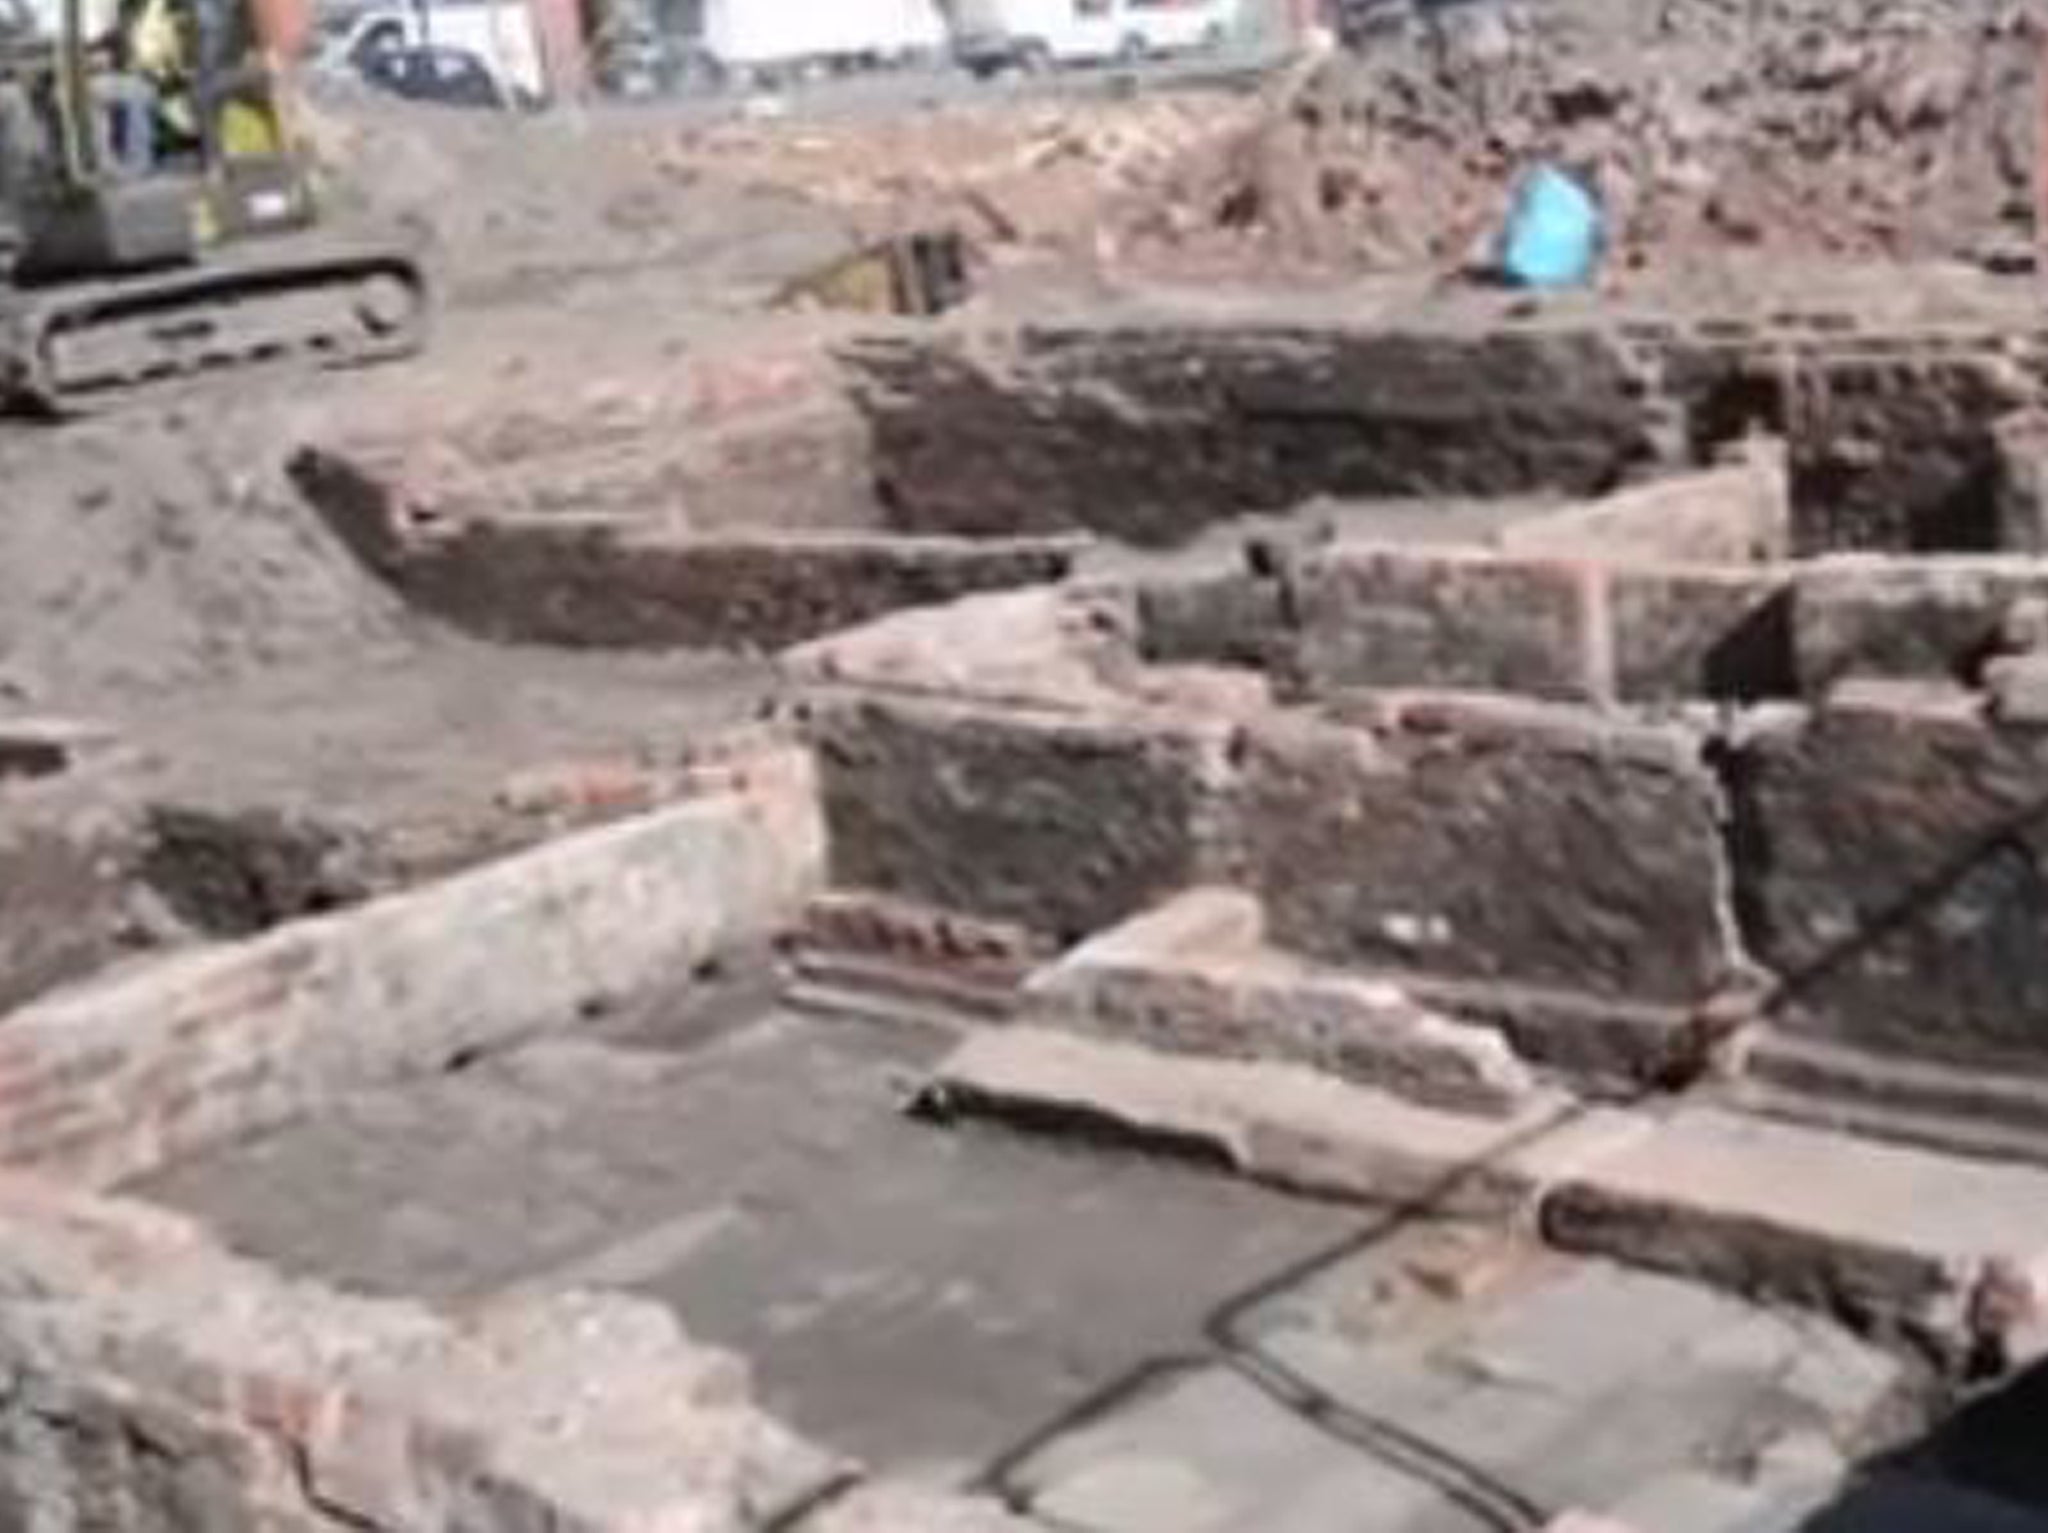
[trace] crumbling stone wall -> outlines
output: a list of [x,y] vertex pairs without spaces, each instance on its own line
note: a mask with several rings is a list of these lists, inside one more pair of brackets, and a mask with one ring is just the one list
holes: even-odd
[[1923,329],[1862,322],[1853,314],[1620,315],[1610,322],[1461,314],[1454,307],[1391,327],[1295,326],[1254,315],[1196,323],[1171,317],[862,340],[843,352],[871,430],[873,471],[892,524],[904,530],[988,535],[1085,527],[1140,544],[1179,544],[1220,518],[1292,506],[1312,496],[1593,495],[1640,471],[1706,464],[1756,430],[1782,438],[1789,449],[1792,551],[1981,552],[2038,532],[2038,517],[2011,506],[2013,447],[1999,423],[2041,405],[2044,345],[2030,314]]
[[1605,570],[1582,562],[1504,559],[1482,553],[1340,548],[1324,551],[1300,565],[1295,579],[1295,680],[1312,695],[1328,696],[1349,689],[1417,687],[1466,688],[1557,699],[1584,699],[1604,692],[1595,646],[1601,617],[1591,586]]
[[872,339],[845,351],[873,432],[874,471],[893,525],[904,531],[984,535],[1083,528],[1139,544],[1178,544],[1221,517],[1290,506],[1311,495],[1504,495],[1539,490],[1594,494],[1655,454],[1631,358],[1607,335],[1591,330],[1451,332],[1221,322],[1035,327],[1011,334]]
[[1739,762],[1741,842],[1737,869],[1755,951],[1789,986],[1784,1026],[1885,1051],[1966,1063],[2043,1061],[2048,1032],[2048,733],[1993,723],[1969,694],[1875,687],[1854,689],[1818,710],[1777,716],[1756,728],[1743,745]]
[[1209,857],[1224,732],[1104,713],[1062,715],[868,696],[826,704],[813,721],[834,878],[840,883],[1006,921],[1071,942],[1128,916],[1200,878]]
[[706,958],[757,945],[798,924],[804,903],[823,880],[823,831],[807,755],[781,747],[734,765],[728,786],[667,810],[571,837],[458,877],[328,917],[298,922],[249,941],[193,950],[49,995],[0,1019],[0,1164],[53,1172],[98,1187],[140,1175],[176,1155],[291,1119],[342,1093],[447,1063],[515,1036],[565,1025],[614,999],[688,974]]
[[413,606],[488,640],[585,648],[774,649],[798,643],[899,610],[979,591],[1056,580],[1071,570],[1076,547],[1064,538],[909,538],[861,531],[719,534],[680,533],[633,517],[495,516],[422,524],[412,519],[395,482],[342,455],[308,451],[294,463],[294,477],[309,500],[368,569],[400,591]]
[[[1660,705],[1797,696],[1803,689],[1792,614],[1801,577],[1788,567],[1618,566],[1587,559],[1335,544],[1292,561],[1276,572],[1239,571],[1142,581],[1135,593],[1135,647],[1143,658],[1159,665],[1218,665],[1263,670],[1292,698],[1314,701],[1375,689],[1479,690],[1567,701]],[[1851,636],[1830,663],[1862,664],[1867,650]]]
[[1716,340],[1689,335],[1674,343],[1664,362],[1665,383],[1688,421],[1693,450],[1703,452],[1753,426],[1783,437],[1790,450],[1793,552],[1801,556],[1856,549],[1902,553],[1993,551],[2005,535],[1999,500],[2002,456],[1997,434],[1999,421],[2039,400],[2039,385],[2027,358],[2033,339],[1996,329],[1861,336],[1851,327],[1827,337],[1740,327]]
[[[910,619],[832,645],[846,660],[821,732],[834,880],[1075,940],[1204,875],[1260,895],[1279,948],[1353,969],[1398,972],[1445,1007],[1500,1022],[1531,1047],[1584,1056],[1670,1034],[1699,1008],[1782,981],[1784,1027],[1926,1060],[2048,1062],[2048,974],[2036,960],[2046,739],[2025,709],[2002,721],[1952,678],[1970,671],[2039,573],[2011,562],[1840,561],[1750,569],[1627,567],[1408,550],[1395,557],[1336,544],[1268,569],[1180,576],[1032,596],[1029,654],[1003,658],[976,642],[984,599]],[[1158,680],[1217,661],[1235,665],[1248,687],[1209,687],[1199,716]],[[1497,631],[1553,670],[1489,671],[1471,655]],[[1522,578],[1554,580],[1556,622],[1530,623]],[[1502,688],[1561,677],[1580,702],[1545,705]],[[1843,678],[1904,671],[1918,690],[1843,685]],[[1077,620],[1106,603],[1131,626],[1111,633]],[[1196,716],[1215,734],[1197,756],[1187,742]],[[918,692],[928,669],[952,699]]]
[[664,1308],[617,1296],[519,1296],[455,1313],[342,1295],[227,1256],[194,1224],[142,1205],[96,1199],[16,1176],[0,1180],[0,1527],[90,1529],[95,1533],[433,1533],[546,1526],[618,1533],[657,1527],[733,1533],[765,1527],[833,1482],[843,1467],[754,1408],[742,1363],[689,1341]]
[[1247,744],[1241,815],[1251,885],[1265,902],[1271,935],[1278,945],[1332,962],[1565,990],[1585,995],[1687,1005],[1705,1001],[1740,971],[1724,890],[1716,782],[1703,764],[1702,741],[1684,729],[1646,727],[1569,712],[1443,700],[1393,710],[1362,729],[1291,722],[1254,730]]

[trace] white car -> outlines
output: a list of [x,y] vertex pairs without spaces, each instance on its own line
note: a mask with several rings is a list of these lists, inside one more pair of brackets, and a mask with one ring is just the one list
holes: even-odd
[[953,47],[955,59],[972,72],[986,77],[1006,69],[1140,61],[1218,47],[1225,43],[1239,24],[1241,0],[969,0],[958,8]]
[[453,50],[470,55],[482,63],[508,99],[533,102],[545,101],[549,91],[538,39],[528,8],[515,0],[436,0],[427,6],[416,6],[408,0],[362,0],[323,10],[316,36],[315,65],[342,74],[363,75],[376,57],[387,52],[429,49]]

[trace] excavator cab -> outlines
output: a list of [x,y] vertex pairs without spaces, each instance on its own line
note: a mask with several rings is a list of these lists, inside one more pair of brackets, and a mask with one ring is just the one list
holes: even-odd
[[280,78],[258,31],[252,0],[0,0],[0,257],[8,263],[0,296],[0,391],[62,411],[195,374],[302,354],[324,362],[360,362],[403,354],[417,347],[424,323],[425,285],[415,262],[396,250],[345,248],[328,239]]

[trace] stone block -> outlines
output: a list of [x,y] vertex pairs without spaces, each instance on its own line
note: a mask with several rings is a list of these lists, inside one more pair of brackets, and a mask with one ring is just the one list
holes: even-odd
[[1311,695],[1327,695],[1347,689],[1474,689],[1560,699],[1584,699],[1600,693],[1596,570],[1570,562],[1515,559],[1476,551],[1338,546],[1307,556],[1298,568],[1298,679]]
[[2048,413],[2033,409],[2016,412],[1998,423],[1992,432],[1997,464],[1998,547],[2009,552],[2037,556],[2048,555]]
[[1183,730],[1120,713],[1069,716],[967,708],[916,699],[838,700],[818,708],[814,721],[834,881],[972,915],[1010,921],[1070,943],[1119,921],[1200,879],[1215,838],[1224,743],[1221,733]]
[[1981,663],[2003,646],[2008,614],[2015,603],[2048,597],[2048,563],[2016,557],[1922,559],[1843,556],[1800,567],[1796,578],[1794,640],[1799,678],[1808,695],[1818,696],[1846,677],[1968,680]]
[[1344,1529],[1477,1528],[1486,1524],[1446,1508],[1440,1487],[1390,1454],[1364,1452],[1324,1431],[1304,1413],[1292,1410],[1238,1368],[1217,1364],[1163,1372],[1146,1390],[1105,1416],[1091,1418],[1033,1452],[1012,1476],[1027,1510],[1045,1525],[1077,1533],[1228,1533],[1255,1528],[1264,1533],[1333,1533]]
[[2048,739],[2039,730],[1999,727],[1969,694],[1899,686],[1845,688],[1818,712],[1792,711],[1761,720],[1748,731],[1734,764],[1739,889],[1750,945],[1787,987],[1781,1025],[1792,1031],[1907,1057],[1997,1068],[2048,1066],[2048,831],[2040,808],[2048,775]]
[[1608,588],[1616,696],[1628,703],[1674,703],[1701,699],[1746,701],[1797,694],[1790,578],[1767,570],[1628,568],[1611,571]]
[[1984,1286],[2016,1281],[2037,1304],[2048,1267],[2048,1173],[1868,1143],[1848,1136],[1692,1106],[1665,1118],[1655,1132],[1630,1142],[1550,1193],[1541,1212],[1545,1235],[1566,1249],[1603,1255],[1889,1326],[1966,1349],[1985,1317]]
[[1983,680],[1990,697],[1991,715],[1998,723],[2015,728],[2048,728],[2048,654],[2030,654],[2000,657],[1986,664]]
[[1072,537],[908,537],[857,530],[690,531],[661,526],[636,515],[483,515],[416,525],[398,487],[341,455],[308,451],[292,467],[301,489],[356,557],[415,606],[475,635],[498,641],[604,649],[667,648],[779,649],[909,607],[952,600],[970,593],[1056,581],[1070,572],[1080,544]]
[[1794,554],[1801,556],[1852,550],[1892,552],[1985,552],[1999,547],[1998,460],[1992,425],[2029,400],[2034,389],[2017,360],[1989,352],[1882,356],[1867,350],[1801,357],[1791,382],[1798,400],[1791,438]]
[[1039,1525],[1014,1515],[994,1500],[949,1493],[909,1484],[893,1484],[885,1481],[859,1487],[804,1520],[808,1533],[1037,1533]]
[[1284,652],[1290,627],[1288,604],[1281,581],[1247,571],[1230,570],[1183,576],[1146,578],[1137,589],[1139,647],[1144,660],[1160,664],[1202,663],[1268,669]]
[[1066,586],[983,594],[899,613],[792,648],[781,657],[784,672],[798,684],[920,693],[1001,704],[1082,709],[1114,703],[1120,695],[1114,683],[1128,679],[1137,666],[1130,595],[1121,588],[1099,585],[1082,588]]
[[1026,992],[1027,1014],[1046,1023],[1179,1053],[1218,1058],[1297,1063],[1443,1110],[1510,1116],[1536,1093],[1535,1081],[1497,1033],[1432,1012],[1391,982],[1313,968],[1262,947],[1262,915],[1255,900],[1235,890],[1206,889],[1190,892],[1087,943],[1033,977]]
[[1318,493],[1359,496],[1504,495],[1539,492],[1593,493],[1651,454],[1648,413],[1630,357],[1599,328],[1498,330],[1309,326],[1254,317],[1188,321],[1115,319],[946,334],[864,338],[842,351],[872,429],[876,476],[897,525],[909,531],[979,534],[1086,527],[1135,544],[1181,544],[1210,524],[1256,510],[1285,510]]
[[1571,1107],[1562,1096],[1536,1093],[1508,1120],[1437,1111],[1297,1066],[1169,1056],[1139,1047],[1022,1025],[973,1034],[936,1068],[920,1100],[937,1114],[981,1114],[1029,1125],[1054,1124],[1224,1167],[1252,1178],[1314,1193],[1397,1207],[1426,1201],[1439,1215],[1499,1216],[1527,1208],[1543,1189],[1595,1163],[1645,1128],[1645,1121],[1624,1113]]
[[1739,968],[1723,894],[1725,878],[1717,786],[1700,761],[1700,741],[1685,730],[1620,723],[1576,710],[1478,707],[1444,700],[1409,706],[1366,729],[1282,720],[1250,732],[1241,810],[1253,888],[1264,898],[1274,945],[1324,961],[1433,976],[1550,988],[1635,1002],[1696,1004],[1723,986]]
[[1747,461],[1684,473],[1627,488],[1581,506],[1511,524],[1498,535],[1498,547],[1511,554],[1624,563],[1742,565],[1781,559],[1789,552],[1789,492],[1782,454],[1757,454]]

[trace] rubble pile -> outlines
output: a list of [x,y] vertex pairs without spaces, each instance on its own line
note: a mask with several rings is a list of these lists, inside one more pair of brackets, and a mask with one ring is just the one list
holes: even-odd
[[741,115],[682,130],[660,151],[659,163],[678,177],[716,176],[730,183],[789,192],[834,210],[864,236],[876,236],[934,218],[955,220],[987,242],[1083,251],[1092,243],[1102,205],[1122,199],[1144,199],[1182,164],[1215,154],[1256,128],[1265,115],[1258,100],[1245,96],[1160,92],[1123,99],[1004,101],[946,105],[863,121],[798,126]]
[[1811,0],[1712,0],[1644,5],[1607,0],[1550,0],[1546,4],[1458,7],[1392,26],[1351,28],[1344,51],[1284,86],[1263,118],[1218,155],[1204,149],[1119,213],[1120,245],[1139,264],[1296,263],[1350,268],[1456,263],[1480,255],[1499,218],[1509,182],[1535,159],[1552,158],[1590,170],[1613,214],[1612,243],[1624,267],[1669,266],[1697,253],[1730,251],[1910,259],[2005,256],[2029,238],[2036,25],[2016,6],[1885,0],[1845,8]]

